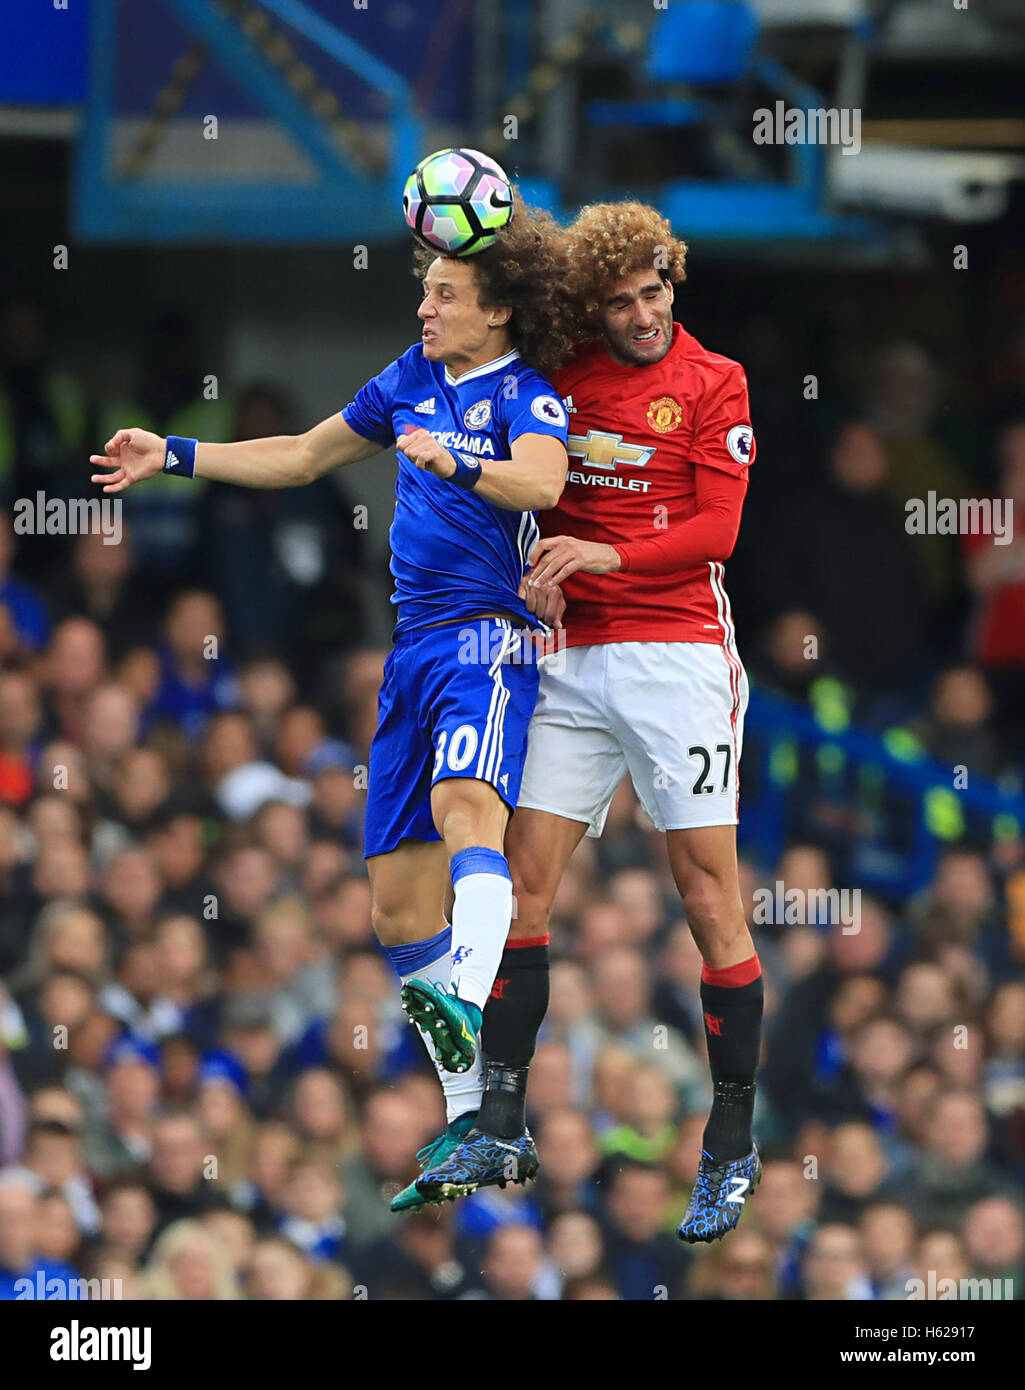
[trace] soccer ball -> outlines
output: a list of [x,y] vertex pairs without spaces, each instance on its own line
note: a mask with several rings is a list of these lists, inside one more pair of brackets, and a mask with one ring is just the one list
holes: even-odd
[[431,154],[421,162],[407,180],[403,196],[403,209],[406,222],[419,241],[442,254],[467,257],[489,247],[512,216],[512,191],[506,174],[494,160],[477,150],[452,148]]

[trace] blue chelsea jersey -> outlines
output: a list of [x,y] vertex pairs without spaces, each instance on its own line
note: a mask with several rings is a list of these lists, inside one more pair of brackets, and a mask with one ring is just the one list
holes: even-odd
[[[399,607],[396,635],[433,623],[495,611],[513,613],[533,622],[517,592],[528,556],[540,533],[533,513],[506,510],[417,467],[399,452],[395,513],[390,531],[391,571],[396,586],[391,601]],[[511,458],[511,443],[523,433],[545,434],[567,443],[567,413],[555,389],[515,351],[453,379],[444,365],[428,361],[418,343],[369,381],[342,412],[347,423],[359,434],[386,447],[414,428],[425,427],[446,449],[469,464]]]

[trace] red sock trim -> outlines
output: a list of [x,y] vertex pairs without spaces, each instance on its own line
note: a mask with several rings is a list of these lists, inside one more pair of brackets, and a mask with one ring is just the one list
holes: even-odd
[[541,936],[531,938],[513,939],[507,940],[506,949],[513,949],[546,946],[550,944],[550,934],[547,933]]
[[725,968],[715,969],[703,965],[701,975],[702,982],[719,987],[735,988],[744,986],[756,980],[762,974],[759,958],[757,953],[748,959]]

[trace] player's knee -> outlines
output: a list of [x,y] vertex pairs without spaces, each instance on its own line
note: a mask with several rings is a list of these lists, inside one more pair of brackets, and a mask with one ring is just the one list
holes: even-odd
[[684,904],[688,922],[695,932],[719,934],[723,928],[735,915],[734,909],[739,904],[731,902],[728,886],[708,871],[695,868],[686,874],[678,884]]
[[451,853],[468,846],[481,845],[501,849],[507,815],[504,805],[490,786],[470,780],[461,783],[453,779],[444,784],[444,791],[434,797],[434,817],[437,830]]
[[424,935],[423,925],[413,903],[405,903],[397,902],[375,902],[371,909],[371,918],[374,931],[381,944],[387,946],[398,945],[417,940]]
[[517,864],[513,862],[510,866],[513,879],[513,915],[509,935],[510,940],[530,939],[545,935],[549,930],[550,916],[555,888],[536,875],[519,873]]
[[688,924],[704,960],[715,967],[725,958],[732,958],[740,945],[750,945],[748,930],[735,884],[720,881],[710,873],[692,875],[681,888]]

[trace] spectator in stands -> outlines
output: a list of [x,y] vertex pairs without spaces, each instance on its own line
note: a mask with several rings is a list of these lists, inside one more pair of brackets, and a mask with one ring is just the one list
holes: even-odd
[[703,1027],[699,996],[702,959],[687,922],[677,922],[669,929],[659,960],[659,970],[653,998],[653,1010],[657,1018],[683,1036],[691,1046],[695,1046],[700,1038]]
[[[24,295],[8,299],[0,309],[0,485],[8,508],[19,498],[34,499],[40,489],[50,498],[62,499],[86,495],[90,488],[80,462],[86,451],[86,400],[76,376],[55,364],[52,353],[50,324],[40,302]],[[26,538],[21,564],[29,575],[41,577],[52,570],[55,553],[61,549],[62,538],[48,535]]]
[[794,1159],[775,1157],[767,1151],[759,1193],[757,1228],[769,1239],[773,1253],[773,1266],[781,1297],[794,1299],[800,1292],[800,1271],[804,1253],[814,1231],[821,1189],[817,1177],[806,1176],[806,1170]]
[[37,1206],[36,1249],[43,1260],[55,1265],[62,1265],[79,1272],[83,1247],[83,1237],[77,1225],[72,1207],[66,1197],[60,1191],[44,1191],[41,1195]]
[[633,1073],[630,1086],[624,1090],[623,1123],[602,1133],[600,1146],[605,1155],[624,1155],[644,1163],[657,1163],[667,1155],[673,1144],[676,1136],[672,1118],[676,1109],[676,1095],[665,1073],[653,1064],[637,1067]]
[[960,1281],[969,1276],[970,1268],[963,1242],[955,1231],[939,1227],[922,1230],[917,1243],[912,1277],[916,1281],[909,1290],[924,1298],[937,1297],[941,1291],[949,1296],[960,1294]]
[[314,1273],[312,1264],[294,1245],[282,1238],[268,1237],[258,1241],[254,1246],[248,1281],[248,1296],[253,1299],[275,1301],[298,1301],[313,1297]]
[[549,1226],[548,1250],[566,1284],[597,1277],[602,1273],[605,1254],[601,1227],[595,1218],[579,1210],[567,1210],[563,1214],[555,1216]]
[[650,971],[639,951],[623,946],[604,951],[594,967],[595,995],[594,1033],[596,1046],[616,1045],[626,1050],[638,1061],[650,1062],[666,1074],[676,1087],[696,1096],[703,1085],[703,1072],[697,1059],[682,1038],[664,1025],[659,1025],[650,1011]]
[[202,735],[211,716],[216,711],[235,707],[239,695],[233,664],[225,648],[225,628],[219,604],[209,593],[194,590],[183,593],[171,604],[164,626],[165,640],[159,651],[161,672],[157,691],[146,713],[148,721],[168,720],[193,740]]
[[998,441],[999,480],[995,497],[1010,513],[1004,519],[1004,535],[980,532],[963,537],[967,578],[976,602],[970,630],[972,656],[984,668],[997,693],[1001,736],[1006,750],[1019,761],[1025,758],[1025,735],[1022,731],[1021,711],[1025,703],[1025,418],[1016,418],[1005,426]]
[[67,1283],[77,1273],[71,1266],[45,1259],[39,1248],[39,1198],[36,1184],[30,1174],[20,1170],[8,1170],[0,1174],[0,1301],[10,1301],[20,1297],[37,1297],[40,1279],[45,1290],[49,1280],[60,1281],[50,1289],[63,1289],[66,1298],[78,1297]]
[[[814,612],[827,633],[830,666],[844,679],[881,690],[903,690],[916,676],[916,648],[922,628],[921,586],[903,520],[886,496],[887,458],[878,433],[863,421],[850,421],[841,428],[830,450],[828,478],[823,486],[802,499],[800,529],[782,525],[776,559],[767,582],[774,586],[776,612],[786,612],[813,595]],[[864,564],[866,554],[874,557],[871,567]]]
[[968,848],[954,847],[942,855],[932,885],[912,904],[910,913],[917,939],[925,949],[936,951],[947,945],[966,947],[985,967],[994,981],[1006,979],[1021,969],[1014,958],[992,879],[982,856]]
[[234,1206],[248,1214],[257,1232],[273,1229],[277,1215],[282,1208],[283,1196],[291,1164],[300,1151],[299,1141],[294,1131],[282,1121],[274,1121],[257,1126],[249,1156],[249,1170],[245,1179],[234,1186],[229,1195]]
[[[50,619],[45,599],[30,583],[12,574],[11,569],[17,550],[17,543],[8,516],[0,513],[0,602],[7,610],[18,643],[26,652],[35,653],[43,650],[49,642],[51,629]],[[0,447],[2,447],[2,421],[0,421]]]
[[[917,343],[895,341],[881,347],[872,366],[866,406],[867,417],[877,431],[885,449],[886,466],[883,487],[895,517],[903,527],[907,517],[906,506],[909,499],[925,500],[931,490],[939,498],[961,499],[968,491],[967,480],[957,459],[938,437],[937,420],[941,396],[939,371],[927,352]],[[911,553],[922,587],[924,600],[934,620],[929,634],[935,644],[938,640],[940,623],[960,614],[955,605],[960,589],[957,540],[954,536],[939,533],[914,535]]]
[[[221,1048],[238,1061],[244,1073],[244,1088],[250,1112],[259,1120],[270,1118],[282,1103],[291,1080],[291,1071],[283,1052],[283,1042],[275,1030],[272,1010],[268,1000],[260,994],[246,990],[230,994],[224,1000],[219,1043]],[[244,969],[245,956],[241,955]]]
[[314,1261],[338,1261],[344,1249],[346,1225],[343,1213],[346,1197],[335,1167],[329,1162],[300,1156],[292,1165],[283,1196],[283,1205],[278,1224],[282,1234]]
[[595,1182],[601,1156],[588,1117],[568,1107],[547,1112],[538,1126],[537,1139],[542,1166],[534,1196],[547,1223],[552,1223],[560,1213],[597,1212],[600,1208],[599,1194]]
[[142,1296],[147,1299],[166,1300],[234,1300],[241,1296],[227,1253],[213,1235],[199,1220],[179,1219],[168,1225],[158,1238],[142,1276]]
[[138,701],[130,689],[115,682],[97,684],[90,692],[84,708],[81,729],[81,743],[91,783],[97,794],[97,808],[100,814],[108,814],[111,808],[115,780],[119,766],[139,737],[140,713]]
[[[271,761],[280,761],[275,755],[275,746],[283,720],[296,703],[297,691],[294,677],[284,662],[277,658],[263,657],[243,663],[239,672],[239,706],[248,717],[260,754]],[[298,776],[304,770],[300,764],[291,771]]]
[[116,1178],[106,1184],[100,1201],[103,1237],[106,1247],[111,1251],[119,1254],[134,1266],[143,1259],[150,1246],[157,1221],[157,1214],[150,1188],[141,1174]]
[[866,1300],[872,1298],[872,1289],[861,1241],[856,1230],[845,1224],[822,1224],[817,1230],[810,1242],[803,1264],[803,1297],[808,1301],[829,1300]]
[[1006,764],[992,721],[993,700],[985,678],[980,671],[972,667],[953,667],[941,673],[934,684],[930,708],[924,717],[912,725],[912,730],[929,756],[955,769],[962,767],[988,778],[995,778]]
[[152,855],[143,849],[125,848],[113,853],[106,867],[100,886],[100,894],[110,931],[120,948],[149,939],[156,925],[162,886],[158,865]]
[[[892,933],[888,919],[874,903],[862,897],[858,933],[845,934],[842,925],[834,925],[822,945],[822,932],[795,925],[786,932],[787,944],[795,937],[806,942],[811,964],[784,990],[777,1012],[770,1021],[768,1055],[764,1083],[781,1125],[789,1132],[803,1118],[825,1105],[832,1120],[866,1117],[851,1071],[849,1056],[852,1039],[847,1037],[859,1024],[868,1025],[864,987],[850,999],[841,999],[841,1013],[833,1012],[835,998],[844,981],[856,975],[875,974],[892,953]],[[815,880],[819,880],[820,869],[808,869]]]
[[370,1298],[430,1299],[448,1301],[484,1297],[480,1273],[460,1250],[456,1243],[454,1211],[444,1208],[439,1211],[426,1211],[409,1215],[391,1235],[375,1242],[358,1263],[356,1277]]
[[202,1129],[197,1117],[187,1110],[167,1111],[158,1118],[152,1129],[152,1147],[148,1170],[149,1183],[157,1213],[157,1230],[163,1232],[174,1223],[198,1216],[213,1202],[208,1176],[210,1171],[204,1147]]
[[199,904],[205,914],[215,901],[214,886],[208,863],[204,824],[198,815],[177,809],[169,802],[159,809],[148,822],[142,837],[144,845],[156,864],[164,887],[163,906],[169,911],[195,912]]
[[28,669],[14,666],[0,672],[0,802],[23,807],[32,794],[42,729],[42,711],[37,683]]
[[248,1215],[235,1209],[226,1197],[222,1197],[219,1202],[209,1208],[202,1217],[203,1226],[212,1233],[227,1255],[236,1278],[242,1281],[248,1274],[251,1267],[256,1236],[254,1225]]
[[152,591],[146,567],[138,562],[129,528],[123,525],[120,540],[115,544],[98,531],[85,531],[74,539],[69,568],[64,576],[48,584],[56,620],[61,621],[68,617],[82,617],[93,623],[100,631],[113,661],[118,661],[130,651],[144,646],[152,639],[155,617],[161,610],[161,595]]
[[832,1083],[823,1090],[817,1105],[818,1112],[828,1121],[861,1120],[886,1133],[892,1133],[895,1126],[899,1083],[913,1056],[913,1040],[907,1028],[895,1018],[871,1017],[855,1031],[851,1039],[849,1063],[840,1070]]
[[[27,963],[15,978],[22,990],[36,990],[49,972],[54,969],[70,971],[98,988],[108,980],[110,965],[110,948],[101,917],[75,900],[84,896],[85,874],[79,872],[82,867],[82,852],[79,846],[70,843],[53,847],[49,852],[55,860],[58,854],[70,856],[67,870],[60,864],[44,865],[44,873],[37,875],[37,883],[42,897],[50,899],[35,922]],[[81,888],[83,892],[67,893],[70,888]]]
[[367,1243],[376,1237],[390,1235],[394,1222],[386,1204],[414,1175],[411,1169],[414,1154],[430,1138],[423,1118],[402,1094],[380,1090],[370,1095],[364,1110],[361,1153],[348,1161],[343,1168],[343,1181],[349,1197],[347,1211],[350,1237],[355,1245]]
[[172,791],[170,772],[166,757],[154,747],[136,747],[126,753],[115,768],[110,791],[110,818],[125,831],[140,834],[151,826],[155,817],[167,807]]
[[882,1300],[905,1300],[908,1295],[907,1281],[911,1278],[915,1235],[915,1225],[909,1213],[897,1203],[877,1202],[863,1209],[859,1223],[859,1227],[873,1291],[873,1297]]
[[309,1068],[297,1078],[292,1092],[290,1110],[295,1131],[303,1142],[306,1152],[325,1161],[341,1165],[357,1151],[358,1141],[350,1101],[338,1076],[324,1068]]
[[712,1248],[694,1266],[687,1285],[689,1297],[715,1301],[764,1301],[776,1298],[778,1293],[772,1265],[772,1252],[768,1241],[755,1230],[737,1231],[737,1238]]
[[526,1225],[508,1225],[497,1229],[491,1237],[485,1252],[483,1267],[485,1298],[503,1301],[528,1301],[551,1296],[552,1279],[545,1280],[546,1266],[544,1246],[540,1234]]
[[57,626],[45,654],[43,678],[48,710],[55,731],[75,744],[80,743],[90,697],[105,675],[107,658],[103,636],[99,628],[88,619],[73,617],[64,620]]
[[222,954],[231,946],[250,944],[252,929],[259,914],[271,900],[275,890],[273,858],[264,850],[242,839],[225,838],[222,855],[214,871],[217,907],[215,950]]
[[217,1160],[217,1182],[222,1189],[233,1189],[244,1180],[255,1126],[245,1101],[245,1078],[243,1070],[237,1060],[218,1050],[205,1053],[198,1074],[198,1114],[203,1126],[205,1142]]
[[[304,487],[277,490],[243,489],[215,482],[208,490],[204,506],[205,545],[212,585],[224,604],[235,645],[242,651],[287,650],[295,667],[308,679],[312,673],[306,654],[310,649],[347,647],[362,635],[361,531],[342,482],[333,474]],[[285,394],[271,383],[254,383],[241,393],[231,435],[235,441],[295,434],[295,407]]]
[[92,1185],[83,1160],[81,1141],[82,1116],[79,1109],[73,1121],[44,1113],[33,1114],[30,1107],[30,1120],[23,1163],[25,1171],[33,1177],[39,1194],[49,1191],[60,1193],[68,1202],[77,1226],[83,1236],[94,1235],[100,1228],[101,1218],[92,1193]]
[[1001,1281],[999,1297],[1020,1299],[1025,1288],[1025,1213],[1020,1202],[1010,1198],[995,1197],[982,1200],[968,1210],[963,1221],[962,1234],[967,1254],[972,1263],[974,1276]]
[[676,1299],[684,1294],[684,1280],[692,1253],[679,1243],[667,1228],[669,1185],[666,1175],[658,1169],[629,1162],[619,1167],[610,1179],[605,1236],[608,1268],[620,1297],[629,1300]]
[[995,992],[989,1007],[986,1022],[988,1043],[983,1085],[986,1106],[990,1113],[1005,1120],[1014,1136],[1017,1153],[1025,1159],[1025,981],[1016,981],[1004,985]]
[[[219,378],[204,370],[198,326],[192,318],[177,310],[154,315],[138,355],[140,372],[131,397],[104,396],[95,427],[98,440],[105,442],[126,420],[165,437],[169,435],[218,441],[230,440],[234,404]],[[209,485],[202,477],[185,486],[171,474],[158,474],[146,489],[138,489],[121,499],[139,556],[144,556],[148,580],[164,585],[203,582],[204,559],[200,521],[204,494]]]
[[90,1170],[101,1178],[139,1172],[149,1162],[152,1152],[152,1128],[161,1089],[157,1048],[126,1035],[116,1041],[108,1055],[106,1086],[110,1109],[100,1122],[93,1125],[85,1140],[85,1151]]
[[854,1226],[885,1189],[888,1172],[887,1161],[878,1137],[871,1125],[857,1122],[848,1122],[839,1125],[831,1134],[821,1171],[824,1187],[819,1215],[822,1221]]
[[13,811],[0,804],[0,977],[9,974],[24,957],[34,905],[30,864],[25,862],[27,848],[24,842],[24,831]]
[[1006,1181],[985,1156],[989,1141],[985,1111],[976,1096],[969,1091],[949,1091],[938,1097],[927,1131],[925,1146],[913,1170],[895,1186],[893,1195],[915,1215],[920,1227],[958,1225],[975,1203],[1000,1195],[1007,1189]]

